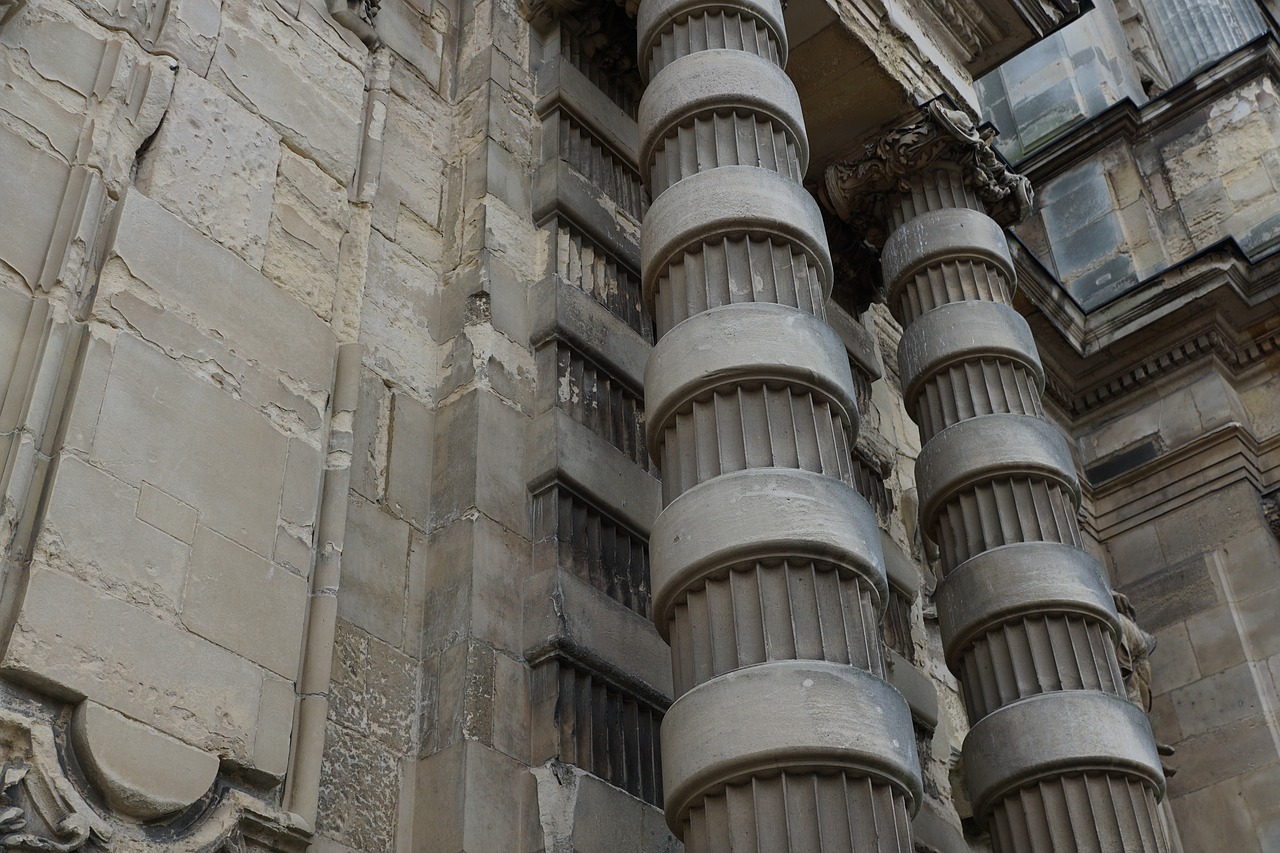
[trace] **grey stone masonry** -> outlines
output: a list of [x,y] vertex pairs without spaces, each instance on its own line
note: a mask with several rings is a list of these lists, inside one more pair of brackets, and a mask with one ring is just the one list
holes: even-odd
[[1258,6],[1248,0],[1154,0],[1146,4],[1159,37],[1163,53],[1175,82],[1184,79],[1200,68],[1221,58],[1266,30]]
[[898,359],[905,396],[924,442],[916,467],[922,531],[939,547],[944,576],[936,597],[947,663],[959,678],[972,727],[963,747],[969,797],[989,828],[997,853],[1100,850],[1168,851],[1156,809],[1165,781],[1143,712],[1127,702],[1115,649],[1118,620],[1103,570],[1084,549],[1076,516],[1080,493],[1071,456],[1062,435],[1042,415],[1043,370],[1028,325],[1011,307],[1015,276],[1004,234],[988,209],[1007,219],[1025,211],[1030,195],[1025,179],[1004,170],[968,117],[934,101],[918,123],[892,132],[869,148],[862,161],[834,166],[826,174],[826,198],[844,215],[876,198],[890,231],[880,256],[891,310],[904,328]]
[[711,5],[685,0],[644,0],[638,14],[640,72],[650,81],[639,108],[641,173],[654,198],[641,228],[642,290],[656,323],[657,340],[644,377],[649,454],[662,470],[664,506],[650,537],[654,622],[671,645],[675,697],[661,729],[666,819],[689,851],[912,851],[908,816],[921,802],[921,785],[908,704],[885,680],[879,624],[889,595],[875,516],[855,487],[850,453],[859,420],[845,345],[824,320],[833,272],[820,210],[799,182],[808,165],[808,145],[796,90],[784,72],[788,46],[778,0],[749,0]]

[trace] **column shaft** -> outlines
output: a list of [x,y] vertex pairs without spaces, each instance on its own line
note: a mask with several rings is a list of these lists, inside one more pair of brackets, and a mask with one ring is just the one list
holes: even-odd
[[778,0],[739,0],[714,5],[687,0],[644,0],[638,18],[640,66],[650,82],[639,111],[642,171],[653,198],[642,232],[643,285],[659,338],[646,372],[647,431],[651,454],[663,470],[664,508],[650,537],[655,623],[672,648],[676,701],[664,720],[662,732],[667,821],[691,853],[706,851],[911,851],[907,812],[921,797],[909,709],[884,680],[879,634],[887,590],[874,513],[854,488],[850,451],[858,424],[847,354],[823,315],[833,273],[821,213],[800,183],[809,158],[797,92],[784,73],[787,44]]
[[1164,782],[1145,716],[1128,702],[1114,650],[1118,621],[1101,567],[1084,551],[1076,515],[1080,492],[1065,439],[1044,419],[1040,396],[1045,380],[1026,320],[1010,307],[1015,277],[1005,237],[959,166],[942,160],[911,176],[908,189],[889,195],[886,213],[893,230],[882,252],[890,308],[905,328],[898,356],[906,400],[925,442],[917,464],[922,527],[939,548],[944,574],[937,600],[948,662],[960,680],[972,726],[964,748],[970,796],[987,819],[997,852],[1166,851],[1156,807]]

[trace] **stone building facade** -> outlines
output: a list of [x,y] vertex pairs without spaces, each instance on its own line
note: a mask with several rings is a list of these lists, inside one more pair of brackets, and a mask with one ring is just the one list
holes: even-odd
[[1280,851],[1280,844],[1280,91],[1280,29],[1266,0],[1051,0],[529,0],[0,0],[0,713],[0,850],[560,853],[707,851]]

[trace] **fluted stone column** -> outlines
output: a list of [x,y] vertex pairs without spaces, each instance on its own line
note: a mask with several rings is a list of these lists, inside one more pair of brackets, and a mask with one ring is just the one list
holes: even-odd
[[642,231],[643,284],[659,337],[646,372],[647,435],[652,456],[661,466],[665,505],[650,540],[655,622],[672,647],[676,699],[661,726],[667,822],[692,853],[704,851],[911,851],[908,815],[921,796],[909,709],[884,679],[878,627],[888,592],[874,514],[852,485],[850,454],[858,419],[846,352],[823,317],[833,273],[820,210],[799,183],[807,165],[807,143],[798,97],[783,71],[788,45],[778,0],[644,0],[638,14],[640,64],[649,84],[640,108],[641,168],[653,198]]
[[898,355],[904,395],[924,443],[916,467],[922,528],[939,549],[945,575],[936,597],[947,662],[961,683],[972,727],[963,747],[969,794],[1001,853],[1093,851],[1166,851],[1156,806],[1165,783],[1146,717],[1127,699],[1114,648],[1119,624],[1103,569],[1083,548],[1076,515],[1080,495],[1072,458],[1062,435],[1042,417],[1043,373],[1028,325],[1010,305],[1016,279],[1003,230],[987,211],[1011,219],[1030,205],[1026,179],[1007,173],[965,116],[934,101],[919,123],[893,132],[869,148],[862,160],[833,167],[826,174],[825,199],[835,212],[873,232],[878,223],[888,235],[881,254],[889,308],[905,328]]

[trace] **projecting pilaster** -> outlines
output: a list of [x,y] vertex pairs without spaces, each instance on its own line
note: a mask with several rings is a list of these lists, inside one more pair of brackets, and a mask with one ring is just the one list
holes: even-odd
[[664,507],[650,538],[655,623],[672,647],[676,699],[662,725],[667,822],[691,851],[911,851],[908,816],[921,797],[910,714],[905,701],[884,681],[879,626],[888,592],[874,513],[854,488],[850,451],[859,421],[846,351],[823,317],[833,273],[820,210],[801,184],[809,153],[798,97],[784,71],[788,45],[778,0],[740,0],[716,4],[686,0],[644,0],[638,18],[640,66],[650,82],[640,108],[641,168],[653,197],[642,235],[643,287],[659,335],[645,378],[648,449],[663,471]]
[[938,610],[948,664],[960,679],[972,727],[963,747],[969,794],[989,826],[998,853],[1065,853],[1090,850],[1166,851],[1156,806],[1165,783],[1145,715],[1127,701],[1115,651],[1118,619],[1102,569],[1083,549],[1076,513],[1080,495],[1071,456],[1062,435],[1044,419],[1040,401],[1044,377],[1030,329],[1011,305],[1016,276],[998,219],[1016,220],[1031,204],[1026,179],[1008,173],[966,116],[934,101],[918,123],[892,132],[868,148],[860,160],[831,167],[825,175],[824,198],[834,212],[882,245],[881,259],[890,310],[904,327],[898,358],[906,402],[925,442],[916,466],[922,528],[939,549],[945,577],[938,590]]

